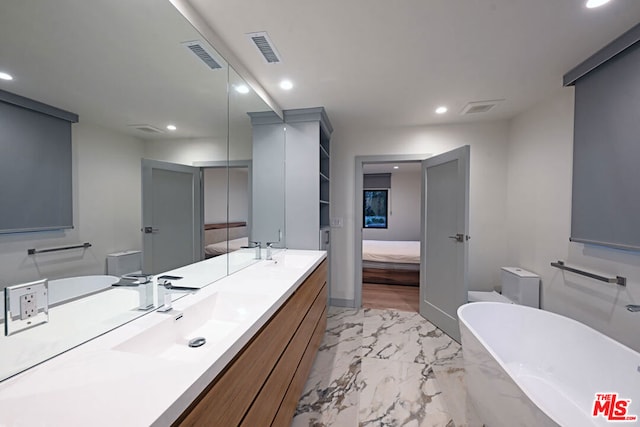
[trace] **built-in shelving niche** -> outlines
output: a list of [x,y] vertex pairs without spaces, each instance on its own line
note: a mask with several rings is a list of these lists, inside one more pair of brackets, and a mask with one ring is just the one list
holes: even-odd
[[320,207],[320,229],[327,228],[330,226],[330,203],[329,205],[330,196],[330,138],[320,126],[320,142],[319,147],[320,153],[319,157],[320,163]]

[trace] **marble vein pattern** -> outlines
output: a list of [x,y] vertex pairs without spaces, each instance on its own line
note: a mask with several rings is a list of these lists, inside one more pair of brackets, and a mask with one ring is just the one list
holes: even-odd
[[330,307],[328,312],[327,329],[292,423],[292,427],[397,427],[460,427],[468,425],[465,405],[464,376],[461,347],[440,330],[417,313],[393,310],[363,309],[358,310]]

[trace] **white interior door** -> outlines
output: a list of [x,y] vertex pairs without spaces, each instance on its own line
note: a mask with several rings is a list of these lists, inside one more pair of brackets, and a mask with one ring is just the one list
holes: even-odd
[[467,302],[468,283],[467,277],[468,232],[469,146],[464,146],[449,152],[422,161],[422,205],[421,246],[420,297],[420,314],[454,339],[460,343],[460,335],[456,311],[459,306]]
[[147,274],[156,274],[199,261],[203,258],[202,231],[203,217],[201,175],[199,168],[176,164],[142,159],[142,198],[143,272]]

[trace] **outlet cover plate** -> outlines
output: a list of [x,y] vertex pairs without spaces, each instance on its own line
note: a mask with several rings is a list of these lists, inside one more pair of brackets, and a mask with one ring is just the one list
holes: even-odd
[[343,218],[341,217],[332,217],[330,220],[330,226],[333,228],[342,228],[343,226]]
[[37,281],[11,286],[5,288],[5,335],[8,336],[22,331],[48,322],[48,279],[42,279]]

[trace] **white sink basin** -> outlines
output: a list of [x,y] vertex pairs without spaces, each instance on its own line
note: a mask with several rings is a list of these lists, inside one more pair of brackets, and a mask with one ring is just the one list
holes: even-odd
[[[187,308],[180,313],[174,310],[166,314],[167,319],[116,346],[114,350],[170,360],[186,361],[199,359],[213,350],[220,350],[220,344],[241,325],[247,322],[253,322],[266,310],[270,299],[260,295],[249,295],[226,292],[219,292]],[[207,341],[204,345],[195,348],[188,346],[191,340],[202,336]],[[236,341],[234,337],[230,342]]]

